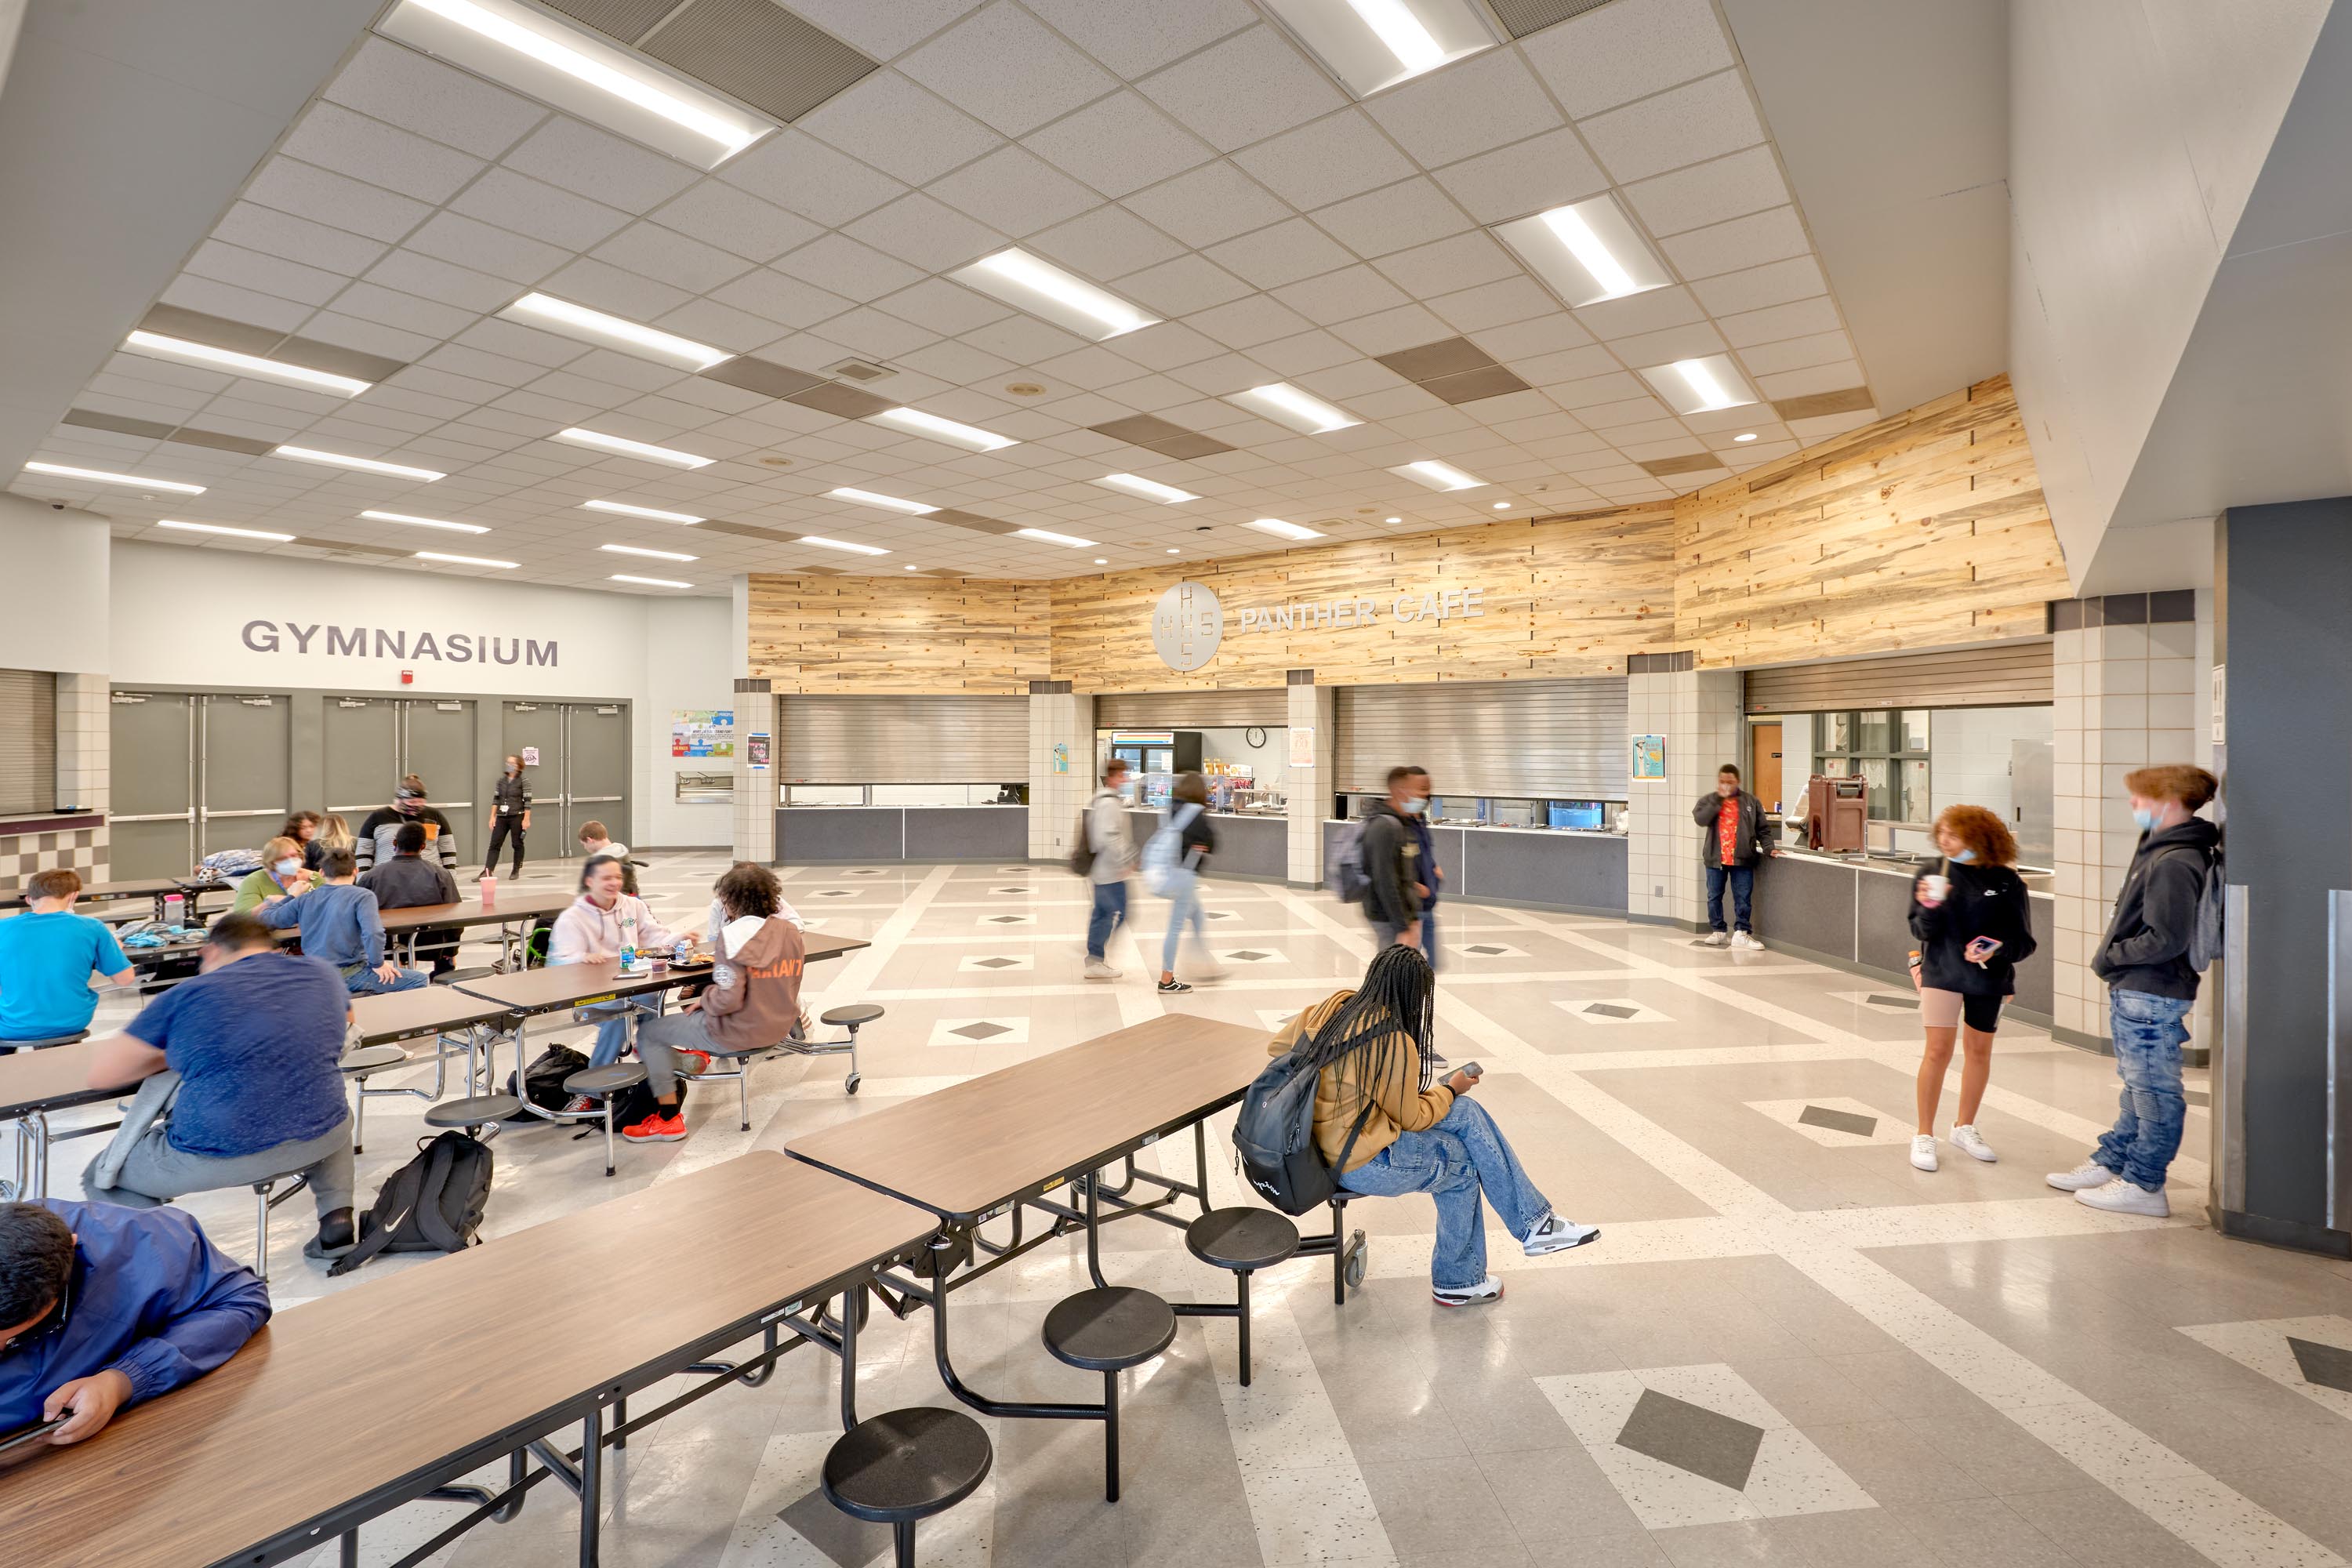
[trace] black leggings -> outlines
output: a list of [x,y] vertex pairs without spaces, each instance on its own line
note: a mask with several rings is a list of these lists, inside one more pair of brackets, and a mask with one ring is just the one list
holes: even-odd
[[500,815],[495,818],[485,858],[485,874],[494,870],[502,846],[511,835],[512,850],[510,876],[520,876],[523,864],[525,850],[525,831],[520,817]]

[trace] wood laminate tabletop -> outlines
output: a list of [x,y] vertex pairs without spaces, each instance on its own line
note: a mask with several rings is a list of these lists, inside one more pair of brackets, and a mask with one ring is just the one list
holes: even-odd
[[379,1044],[497,1020],[508,1016],[511,1009],[499,1003],[472,995],[447,985],[429,985],[409,991],[352,997],[351,1005],[362,1044]]
[[558,888],[501,889],[487,905],[478,895],[451,903],[381,910],[381,919],[387,932],[429,926],[473,926],[551,917],[560,913],[574,901],[575,895]]
[[1266,1030],[1171,1014],[818,1131],[786,1145],[787,1153],[953,1219],[967,1220],[1055,1176],[1093,1168],[1143,1136],[1172,1130],[1236,1100],[1269,1061]]
[[[277,1318],[225,1366],[173,1393],[121,1413],[98,1437],[0,1471],[0,1534],[8,1562],[48,1568],[179,1568],[247,1561],[292,1532],[326,1545],[340,1531],[581,1416],[588,1406],[757,1331],[761,1316],[915,1244],[937,1227],[922,1212],[770,1152],[756,1151],[619,1199],[310,1301]],[[545,1303],[559,1309],[560,1331],[538,1316],[517,1304]]]
[[[683,966],[672,965],[625,974],[616,961],[545,966],[518,973],[467,981],[450,988],[501,1005],[515,1014],[548,1011],[608,998],[660,990],[684,982],[708,977],[713,965],[707,959]],[[870,946],[865,939],[829,936],[804,932],[805,963],[815,963]]]
[[137,1081],[111,1089],[92,1089],[87,1083],[94,1054],[94,1040],[88,1040],[38,1050],[18,1050],[0,1058],[0,1118],[13,1119],[32,1113],[117,1098],[135,1091]]
[[[229,885],[219,880],[156,878],[106,880],[83,884],[76,897],[84,900],[107,900],[127,899],[153,899],[177,893],[192,896],[199,892],[221,890]],[[0,910],[27,905],[29,899],[21,885],[0,889]]]

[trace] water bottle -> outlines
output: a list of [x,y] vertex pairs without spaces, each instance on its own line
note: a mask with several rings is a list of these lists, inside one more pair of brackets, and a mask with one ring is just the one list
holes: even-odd
[[672,963],[678,967],[688,966],[693,960],[693,944],[688,938],[680,937],[675,943],[672,954]]
[[619,954],[619,962],[621,969],[625,973],[634,971],[636,965],[637,952],[634,944],[625,944],[621,949]]

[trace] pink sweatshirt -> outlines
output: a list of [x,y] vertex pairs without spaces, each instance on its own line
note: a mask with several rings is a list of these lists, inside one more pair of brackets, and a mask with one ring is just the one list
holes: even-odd
[[555,919],[550,942],[550,962],[555,965],[615,960],[625,945],[649,952],[673,945],[676,936],[658,923],[641,899],[626,894],[617,894],[613,910],[600,909],[584,892]]

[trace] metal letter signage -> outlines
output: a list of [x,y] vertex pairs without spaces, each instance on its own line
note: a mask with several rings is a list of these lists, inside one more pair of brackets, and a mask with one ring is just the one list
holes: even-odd
[[1188,672],[1202,667],[1216,654],[1223,634],[1223,615],[1218,596],[1204,584],[1181,581],[1163,592],[1152,616],[1152,637],[1156,651],[1169,668]]

